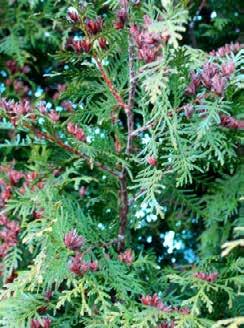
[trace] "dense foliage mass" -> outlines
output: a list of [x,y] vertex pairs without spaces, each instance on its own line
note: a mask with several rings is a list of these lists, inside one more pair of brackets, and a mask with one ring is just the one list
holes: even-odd
[[241,211],[242,190],[241,137],[244,121],[241,113],[243,78],[243,46],[239,40],[239,1],[233,1],[114,0],[76,1],[2,0],[0,11],[0,160],[0,327],[61,328],[79,327],[98,328],[169,328],[240,327],[244,322],[242,293],[244,265],[240,250],[244,245]]

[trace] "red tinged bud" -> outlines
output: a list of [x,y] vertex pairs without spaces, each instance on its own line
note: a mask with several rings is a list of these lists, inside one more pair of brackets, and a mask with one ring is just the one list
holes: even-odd
[[18,171],[14,170],[10,170],[8,173],[8,175],[10,182],[12,185],[16,185],[20,180],[21,179],[24,177],[24,174]]
[[44,181],[40,181],[39,182],[38,181],[36,185],[39,189],[43,189],[44,187]]
[[227,44],[217,50],[218,51],[212,50],[210,53],[211,56],[222,57],[229,55],[231,53],[235,53],[239,51],[239,50],[243,48],[243,44],[241,44],[239,42],[235,43]]
[[145,295],[147,296],[142,296],[141,299],[141,303],[145,305],[151,305],[151,296],[149,295]]
[[53,176],[56,177],[60,176],[60,175],[62,171],[61,169],[54,169],[53,172]]
[[85,142],[86,141],[86,137],[84,132],[83,129],[79,128],[76,130],[75,137],[77,140]]
[[131,265],[133,263],[134,257],[131,249],[129,249],[124,252],[119,254],[118,257],[120,261],[125,263],[129,265]]
[[16,234],[16,235],[20,232],[20,228],[19,224],[15,221],[11,220],[13,221],[8,221],[6,225],[6,226],[10,231],[12,234]]
[[124,8],[123,8],[119,10],[116,15],[117,16],[117,20],[124,24],[125,24],[125,23],[127,19],[127,10]]
[[222,74],[227,77],[229,77],[233,72],[234,74],[235,69],[235,65],[234,62],[231,61],[231,62],[224,64],[223,63],[221,67],[222,69]]
[[187,88],[186,89],[186,94],[191,95],[195,95],[196,92],[201,82],[201,80],[199,76],[193,72],[191,74],[191,81]]
[[6,66],[12,74],[16,73],[18,70],[17,62],[14,60],[7,60],[5,64]]
[[[11,247],[16,246],[18,239],[17,241],[18,234],[20,231],[20,227],[16,221],[10,220],[5,216],[1,214],[0,219],[0,225],[2,226],[0,232],[0,259],[2,256],[2,258],[6,256],[8,252]],[[11,275],[9,278],[9,283],[11,279]]]
[[87,32],[94,35],[98,33],[102,30],[103,24],[103,19],[102,21],[101,17],[99,17],[95,20],[88,19],[86,23],[86,26]]
[[152,296],[148,295],[144,296],[141,297],[141,302],[142,304],[154,307],[161,309],[164,307],[165,307],[161,300],[160,299],[157,294],[155,294]]
[[107,46],[107,40],[104,38],[100,38],[98,41],[99,45],[101,49],[105,49]]
[[60,115],[55,111],[53,110],[52,109],[48,115],[50,119],[54,122],[58,122],[60,118]]
[[85,242],[83,237],[78,235],[76,231],[77,230],[73,230],[65,234],[64,239],[64,243],[67,248],[71,250],[77,250],[84,245],[84,241]]
[[77,254],[73,257],[72,257],[71,261],[69,265],[69,270],[73,273],[77,275],[82,275],[89,271],[93,271],[94,272],[98,270],[98,263],[95,261],[87,262],[83,261],[82,256],[83,255],[79,253],[75,253]]
[[30,327],[33,328],[50,328],[51,326],[51,320],[48,318],[43,318],[39,320],[35,319],[33,319],[32,318],[31,323]]
[[38,173],[34,171],[26,174],[26,179],[28,183],[32,182],[33,180],[37,179],[38,175]]
[[81,254],[77,253],[74,258],[73,256],[72,258],[69,265],[69,270],[73,273],[77,275],[82,275],[81,266],[81,258],[82,258]]
[[194,83],[192,82],[191,82],[186,89],[186,91],[185,91],[187,95],[195,95],[196,91],[196,87]]
[[1,195],[2,200],[5,202],[7,202],[11,197],[11,188],[12,190],[11,186],[6,186],[2,192]]
[[147,163],[152,166],[156,166],[157,164],[157,159],[155,157],[151,156],[150,155],[147,159]]
[[70,121],[67,125],[67,130],[70,134],[74,134],[76,130],[76,126],[71,122]]
[[188,315],[190,313],[190,309],[188,308],[183,308],[168,306],[164,304],[158,296],[159,295],[155,294],[152,296],[148,295],[144,296],[141,297],[141,303],[145,305],[154,307],[158,309],[163,312],[167,313],[176,312],[180,313],[184,315]]
[[195,277],[198,279],[203,280],[209,282],[214,282],[216,281],[218,277],[218,273],[216,272],[211,273],[209,274],[202,272],[198,272],[194,274],[194,278]]
[[8,219],[7,216],[3,215],[0,215],[0,225],[6,225],[8,223]]
[[156,58],[158,54],[158,53],[157,49],[148,47],[147,46],[143,46],[142,48],[138,50],[138,58],[146,62],[146,63],[150,63],[154,61]]
[[43,215],[44,211],[42,210],[38,210],[40,211],[34,210],[32,214],[34,219],[39,220],[43,217]]
[[87,272],[90,268],[89,263],[83,262],[81,262],[80,267],[81,274],[83,274]]
[[41,324],[40,324],[39,320],[35,319],[32,319],[31,322],[31,328],[41,328]]
[[86,140],[86,136],[83,129],[78,127],[78,126],[74,124],[71,122],[70,121],[67,125],[67,131],[74,136],[77,140],[85,142]]
[[89,269],[92,271],[97,271],[98,269],[98,263],[95,261],[91,262],[89,264]]
[[80,21],[80,17],[78,12],[76,8],[72,7],[69,7],[67,11],[67,18],[69,22],[74,23],[78,23],[76,22]]
[[217,74],[212,78],[212,82],[211,91],[215,92],[217,95],[221,96],[223,95],[226,84],[226,78],[224,78],[220,76]]
[[74,40],[73,43],[73,48],[78,52],[82,52],[89,53],[91,49],[92,45],[89,40],[85,39],[86,40]]
[[222,115],[221,118],[221,124],[222,126],[234,129],[244,129],[244,126],[243,121],[239,121],[232,117],[227,115]]
[[[211,89],[212,85],[212,80],[215,76],[217,77],[219,73],[219,69],[217,65],[213,63],[209,62],[207,62],[207,63],[203,65],[203,69],[201,74],[200,77],[202,85],[209,89]],[[194,81],[193,82],[194,84]]]
[[120,21],[115,21],[114,24],[114,28],[118,30],[125,28],[124,27],[124,23]]

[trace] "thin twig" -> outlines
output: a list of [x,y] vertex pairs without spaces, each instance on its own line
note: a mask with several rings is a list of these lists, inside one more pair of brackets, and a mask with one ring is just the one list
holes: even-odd
[[152,123],[149,123],[137,129],[132,132],[132,136],[137,136],[138,134],[151,128],[155,125],[155,122],[150,122]]
[[[239,130],[243,130],[244,128],[244,120],[239,120],[231,116],[227,115],[220,115],[221,120],[219,125],[220,125],[226,128]],[[156,123],[155,122],[149,123],[133,131],[131,135],[136,136],[140,133],[144,131],[148,130],[153,127]],[[175,111],[178,113],[184,110],[183,108],[179,108]],[[169,112],[168,114],[171,118],[172,114],[173,113]]]
[[[127,105],[128,111],[126,112],[127,118],[127,139],[126,154],[129,155],[133,150],[132,146],[134,125],[134,116],[133,109],[135,101],[136,85],[136,73],[134,69],[135,53],[133,41],[130,34],[129,36],[128,43],[129,70],[129,90],[128,101]],[[120,251],[124,248],[125,244],[125,237],[128,220],[129,205],[128,196],[127,171],[124,167],[122,171],[122,176],[120,180],[120,192],[119,190],[120,208],[119,213],[120,223],[118,239],[121,240],[118,249]]]
[[132,150],[133,128],[134,130],[134,118],[133,109],[135,101],[136,83],[136,74],[134,69],[135,51],[135,46],[132,39],[130,35],[128,41],[129,45],[128,51],[129,61],[129,87],[128,106],[127,121],[128,133],[127,142],[126,153],[129,154]]
[[119,238],[115,238],[117,239],[114,239],[108,242],[99,242],[95,243],[90,246],[85,250],[82,253],[82,257],[83,257],[87,254],[91,252],[94,248],[106,248],[115,244],[116,245],[120,243],[120,242]]
[[[59,139],[40,130],[33,126],[29,124],[25,123],[25,127],[29,129],[34,132],[35,135],[53,143],[54,143],[65,150],[78,156],[82,158],[87,161],[89,165],[90,164],[92,160],[90,157],[76,149],[69,145],[65,144]],[[94,165],[103,171],[104,171],[116,177],[117,178],[121,176],[121,173],[117,171],[114,171],[105,165],[97,161],[93,161]]]
[[95,56],[94,57],[94,61],[95,59],[98,68],[102,76],[104,81],[108,87],[111,93],[117,102],[120,107],[124,109],[127,114],[128,110],[128,106],[123,100],[118,91],[115,87],[105,71],[102,64],[99,59]]

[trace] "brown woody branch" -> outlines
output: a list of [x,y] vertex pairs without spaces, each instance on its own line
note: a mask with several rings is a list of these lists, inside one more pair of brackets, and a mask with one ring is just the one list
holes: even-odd
[[[29,129],[38,137],[44,138],[44,139],[53,143],[54,143],[68,152],[72,153],[82,158],[89,164],[91,164],[91,158],[85,154],[76,149],[71,146],[64,143],[59,139],[40,130],[30,124],[25,123],[25,127]],[[107,166],[97,161],[96,161],[94,162],[93,162],[96,167],[118,178],[121,176],[121,172],[115,171],[111,169]]]
[[[126,154],[130,154],[132,150],[132,144],[134,124],[134,117],[132,109],[133,110],[136,87],[136,83],[134,67],[134,46],[132,40],[129,35],[129,46],[128,50],[129,60],[129,88],[128,103],[126,104],[113,84],[111,80],[105,71],[102,64],[98,58],[94,56],[95,61],[103,79],[110,91],[113,96],[117,102],[118,106],[124,109],[127,117],[127,124],[128,134],[127,139]],[[120,200],[119,209],[119,226],[118,241],[119,239],[118,248],[119,251],[123,249],[125,245],[125,236],[128,218],[128,209],[129,211],[128,199],[127,176],[126,170],[123,166],[119,182],[120,183],[119,194],[119,202]]]
[[102,64],[99,59],[95,56],[94,57],[98,68],[104,81],[108,87],[111,93],[117,102],[120,107],[124,109],[127,114],[128,111],[128,106],[123,100],[119,93],[115,87],[105,71]]
[[[135,100],[136,86],[136,74],[134,68],[135,53],[134,46],[131,36],[129,34],[128,46],[129,68],[129,89],[128,102],[127,106],[128,110],[126,113],[127,117],[127,128],[128,130],[126,152],[129,155],[132,151],[133,132],[134,126],[134,118],[133,109]],[[120,209],[119,213],[120,223],[118,239],[121,241],[118,246],[119,250],[123,249],[125,245],[125,237],[128,220],[129,204],[128,199],[128,195],[127,174],[125,168],[123,168],[122,175],[120,182],[120,189],[119,193],[120,205]]]
[[134,69],[135,51],[135,46],[132,39],[130,35],[129,36],[129,41],[128,39],[129,45],[128,53],[129,57],[129,89],[128,104],[127,123],[128,133],[127,142],[126,153],[129,154],[132,150],[133,131],[134,127],[134,118],[133,109],[135,100],[136,84],[136,74]]
[[233,117],[226,115],[221,115],[221,120],[220,125],[221,125],[227,128],[236,129],[240,130],[244,129],[244,120],[238,120]]

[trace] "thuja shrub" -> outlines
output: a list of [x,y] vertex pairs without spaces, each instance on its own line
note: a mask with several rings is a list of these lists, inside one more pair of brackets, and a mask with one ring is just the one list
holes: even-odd
[[49,1],[3,1],[0,50],[2,54],[1,64],[0,133],[1,142],[0,191],[0,326],[8,328],[80,327],[101,328],[238,327],[243,324],[241,294],[243,263],[240,252],[243,244],[240,214],[241,184],[240,138],[244,123],[241,114],[241,101],[243,45],[234,41],[208,53],[198,49],[193,49],[182,41],[191,20],[188,16],[187,1],[118,1],[62,2]]

